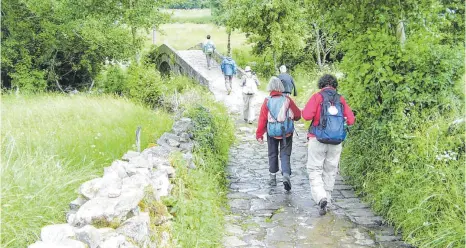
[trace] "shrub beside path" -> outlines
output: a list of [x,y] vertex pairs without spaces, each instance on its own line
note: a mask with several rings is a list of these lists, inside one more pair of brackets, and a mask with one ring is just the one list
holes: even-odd
[[[366,247],[410,247],[401,241],[401,236],[395,233],[392,227],[385,225],[382,218],[373,214],[368,205],[362,202],[356,197],[352,187],[346,184],[341,176],[337,177],[333,194],[334,204],[329,213],[324,216],[319,216],[317,204],[311,199],[309,182],[306,168],[307,154],[306,131],[303,124],[297,124],[297,131],[294,135],[293,150],[291,158],[292,170],[291,181],[293,189],[289,192],[284,191],[281,176],[277,175],[277,186],[269,186],[267,146],[259,144],[255,139],[255,130],[257,123],[250,125],[244,123],[241,116],[242,100],[241,89],[239,85],[240,79],[234,79],[232,95],[227,95],[219,65],[215,64],[211,70],[207,69],[205,57],[201,51],[196,50],[178,51],[188,62],[211,81],[210,89],[218,101],[223,101],[230,111],[236,122],[236,132],[237,142],[230,150],[230,157],[227,169],[229,184],[228,203],[231,211],[226,217],[226,224],[224,242],[225,247],[343,247],[347,248]],[[256,96],[254,101],[257,119],[260,106],[266,95],[263,91]]]

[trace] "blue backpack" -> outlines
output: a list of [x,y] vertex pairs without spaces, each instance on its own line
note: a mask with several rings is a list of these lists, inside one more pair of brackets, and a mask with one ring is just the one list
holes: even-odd
[[345,127],[345,122],[343,110],[344,109],[343,105],[340,100],[340,95],[333,89],[326,89],[320,92],[323,98],[321,106],[320,120],[318,126],[313,126],[311,123],[312,132],[316,137],[319,142],[326,144],[332,144],[337,145],[344,141],[347,135]]
[[275,137],[282,136],[284,139],[288,133],[293,133],[294,129],[294,124],[293,120],[289,116],[289,103],[286,97],[283,96],[279,97],[273,97],[269,96],[268,98],[267,107],[269,111],[268,117],[267,128],[267,135],[271,137]]
[[204,46],[204,52],[207,54],[212,54],[214,50],[214,46],[211,42],[207,42]]

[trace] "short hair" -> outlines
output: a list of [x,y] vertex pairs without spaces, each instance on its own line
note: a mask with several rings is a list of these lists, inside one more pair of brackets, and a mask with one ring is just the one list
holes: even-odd
[[209,35],[207,35],[207,39],[210,39],[212,37]]
[[321,89],[329,86],[334,88],[337,89],[338,85],[337,79],[333,75],[327,74],[325,74],[319,79],[318,84],[318,88]]
[[269,82],[267,86],[267,91],[269,92],[273,91],[284,92],[284,90],[285,90],[282,82],[278,77],[272,76],[269,81]]
[[287,71],[287,69],[285,65],[281,65],[279,68],[280,73],[286,73]]

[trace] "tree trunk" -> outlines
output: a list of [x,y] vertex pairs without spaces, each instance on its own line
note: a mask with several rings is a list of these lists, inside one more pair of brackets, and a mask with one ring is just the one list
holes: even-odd
[[231,56],[231,29],[229,29],[228,32],[227,48],[227,55],[230,56]]
[[404,44],[406,40],[405,29],[404,25],[405,26],[403,21],[400,21],[397,26],[396,31],[396,36],[397,38],[400,42],[402,49],[404,46]]
[[317,62],[319,66],[319,69],[322,70],[322,66],[321,55],[320,50],[321,52],[320,45],[320,34],[318,29],[316,27],[316,50]]
[[140,58],[139,53],[136,48],[137,48],[136,40],[137,36],[136,38],[137,32],[137,28],[132,26],[131,28],[132,38],[133,47],[136,49],[135,54],[135,59],[137,64],[139,64]]
[[279,74],[279,72],[277,64],[276,53],[274,49],[273,54],[273,61],[276,75],[277,74]]
[[326,52],[326,47],[325,49],[321,42],[320,41],[320,44],[319,44],[321,48],[322,52],[322,59],[321,57],[322,62],[321,60],[322,65],[325,65],[326,63],[326,58],[328,54],[328,52]]
[[65,93],[58,81],[59,80],[55,79],[56,84],[58,88],[59,88],[62,93]]
[[91,91],[94,85],[94,81],[93,79],[90,87],[88,91],[88,93],[91,93]]

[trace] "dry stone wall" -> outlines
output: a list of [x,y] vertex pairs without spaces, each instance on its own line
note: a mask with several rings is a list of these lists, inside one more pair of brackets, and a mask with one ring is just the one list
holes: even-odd
[[79,196],[69,204],[70,209],[66,215],[67,223],[50,225],[43,227],[40,236],[40,240],[29,246],[29,248],[59,248],[63,247],[74,248],[103,248],[168,247],[171,239],[167,231],[160,230],[160,240],[154,237],[154,229],[163,226],[170,226],[171,216],[164,205],[156,207],[158,213],[148,211],[145,206],[147,201],[158,202],[161,198],[170,194],[172,187],[169,179],[175,177],[175,170],[170,163],[170,155],[175,152],[181,152],[189,168],[195,168],[192,152],[194,147],[192,135],[193,122],[188,118],[183,118],[173,124],[172,132],[163,134],[157,141],[158,145],[139,152],[129,151],[119,160],[114,161],[111,165],[105,168],[102,177],[93,179],[82,184],[79,188]]

